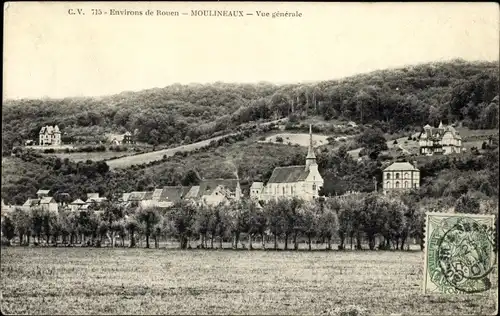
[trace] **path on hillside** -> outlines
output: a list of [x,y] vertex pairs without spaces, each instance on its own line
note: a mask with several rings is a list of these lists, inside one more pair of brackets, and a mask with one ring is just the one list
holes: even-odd
[[[239,133],[230,133],[215,137],[205,140],[172,148],[164,149],[140,154],[118,158],[116,159],[106,160],[107,165],[112,169],[119,168],[124,168],[139,164],[147,163],[163,159],[163,156],[170,157],[174,155],[178,152],[189,152],[203,147],[209,145],[211,141],[215,141],[228,136],[236,135]],[[279,122],[280,120],[268,122],[262,123],[255,123],[261,126],[265,126],[270,124]]]
[[107,160],[106,162],[111,169],[118,168],[125,168],[134,165],[146,163],[163,159],[163,156],[170,157],[174,155],[175,153],[184,151],[189,152],[208,145],[211,141],[215,141],[222,138],[232,135],[236,135],[237,133],[228,134],[211,138],[203,141],[197,142],[191,144],[183,145],[177,147],[159,150],[135,155],[123,157],[115,159]]

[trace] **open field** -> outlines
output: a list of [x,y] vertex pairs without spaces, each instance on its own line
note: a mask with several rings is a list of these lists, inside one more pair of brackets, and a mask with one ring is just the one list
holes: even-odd
[[367,309],[367,313],[388,315],[392,313],[441,315],[494,314],[497,284],[494,280],[494,291],[471,296],[449,296],[423,295],[421,291],[423,263],[423,251],[400,252],[360,251],[355,252],[321,251],[226,251],[194,250],[189,251],[154,249],[39,248],[2,248],[1,257],[1,308],[3,313],[12,314],[217,314],[327,314],[336,307],[352,305]]
[[[300,146],[309,147],[309,134],[305,133],[280,133],[268,137],[263,141],[258,142],[276,143],[280,143],[276,140],[279,137],[283,138],[281,143],[294,145],[297,144]],[[317,147],[328,144],[327,140],[328,136],[323,135],[313,134],[313,147]]]

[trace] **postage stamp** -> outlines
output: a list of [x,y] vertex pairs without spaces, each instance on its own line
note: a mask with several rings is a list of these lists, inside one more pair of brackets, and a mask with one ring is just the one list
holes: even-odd
[[426,213],[425,261],[423,290],[425,294],[435,293],[452,294],[467,294],[480,293],[490,290],[492,286],[490,275],[497,263],[497,259],[495,232],[495,220],[494,215]]

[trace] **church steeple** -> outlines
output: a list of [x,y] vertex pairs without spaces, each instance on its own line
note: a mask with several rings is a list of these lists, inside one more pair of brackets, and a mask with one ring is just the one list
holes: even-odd
[[316,158],[313,147],[312,130],[312,125],[310,125],[309,134],[309,144],[308,153],[306,159],[306,170],[309,170],[309,167],[316,164]]

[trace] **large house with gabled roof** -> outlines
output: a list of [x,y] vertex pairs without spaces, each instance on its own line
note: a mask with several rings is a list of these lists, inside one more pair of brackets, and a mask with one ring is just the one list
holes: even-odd
[[456,153],[460,153],[463,151],[462,144],[462,139],[457,130],[452,126],[445,126],[441,121],[437,128],[427,125],[423,129],[419,136],[419,144],[420,154],[425,155],[443,154],[444,155]]
[[279,167],[275,168],[269,180],[265,185],[261,182],[254,182],[250,188],[250,196],[255,199],[266,201],[279,198],[288,198],[297,197],[309,201],[319,197],[319,192],[324,184],[323,178],[319,172],[313,147],[312,132],[312,127],[310,124],[309,132],[310,144],[309,142],[308,153],[305,160],[305,165]]
[[62,144],[61,139],[61,133],[58,126],[57,125],[53,126],[52,126],[47,125],[42,127],[39,133],[39,145],[42,146],[59,146]]

